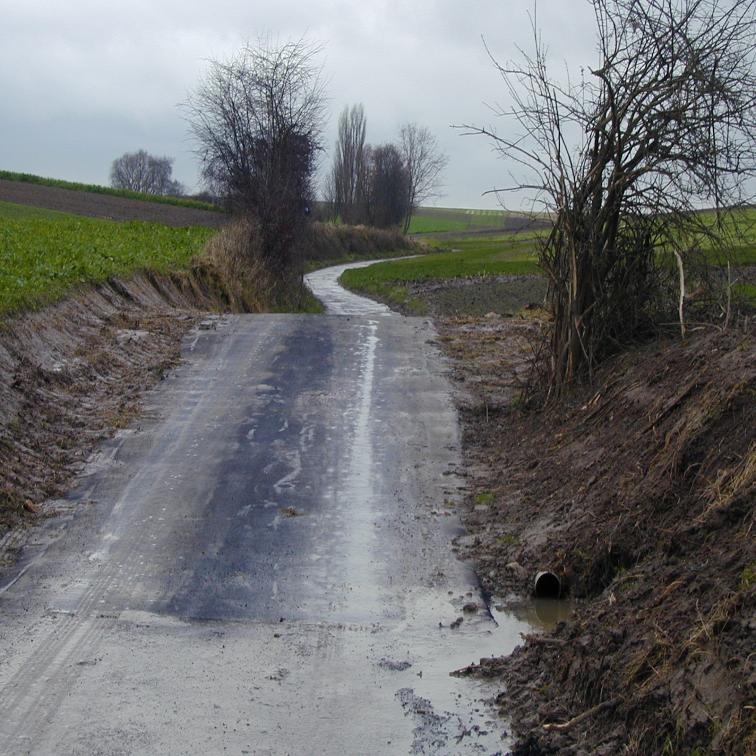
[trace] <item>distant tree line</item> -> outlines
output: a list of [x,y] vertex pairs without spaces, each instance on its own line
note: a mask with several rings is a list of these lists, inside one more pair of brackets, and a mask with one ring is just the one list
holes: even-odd
[[331,216],[340,218],[345,223],[383,227],[400,226],[407,232],[413,214],[421,203],[437,195],[441,174],[447,162],[447,156],[440,150],[437,140],[429,130],[414,123],[408,123],[401,128],[398,142],[372,146],[366,143],[366,120],[363,106],[359,104],[344,109],[340,115],[332,169],[327,180],[325,198]]
[[110,174],[111,184],[113,188],[157,195],[182,196],[184,192],[184,188],[181,183],[172,178],[173,159],[165,156],[160,157],[152,155],[143,150],[131,153],[126,153],[113,161]]
[[[320,48],[303,39],[280,44],[264,39],[245,46],[228,60],[211,60],[206,74],[182,105],[194,140],[207,193],[245,221],[239,227],[247,230],[247,239],[238,251],[244,257],[261,262],[266,271],[283,280],[296,271],[296,257],[304,242],[315,193],[313,183],[318,156],[324,150],[321,138],[325,113],[324,85],[317,59]],[[334,160],[325,191],[330,214],[352,224],[407,228],[417,206],[435,194],[447,159],[430,131],[410,122],[401,129],[397,142],[373,146],[366,143],[366,121],[362,105],[355,105],[341,113]],[[111,182],[114,187],[155,194],[181,194],[184,188],[171,178],[173,160],[140,151],[119,156],[112,164]]]

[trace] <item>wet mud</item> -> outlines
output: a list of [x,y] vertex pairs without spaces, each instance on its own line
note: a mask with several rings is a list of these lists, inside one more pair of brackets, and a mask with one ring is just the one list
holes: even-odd
[[[510,729],[491,702],[498,690],[490,681],[449,673],[513,648],[534,626],[515,610],[492,608],[472,565],[456,558],[452,542],[464,533],[458,513],[466,487],[455,408],[433,325],[426,319],[407,319],[347,294],[320,292],[331,315],[228,315],[201,322],[188,312],[179,362],[140,397],[140,408],[113,439],[99,444],[70,491],[59,494],[54,508],[66,517],[52,517],[28,539],[16,565],[3,571],[0,677],[0,751],[28,753],[100,751],[208,753],[225,750],[259,753],[503,753],[510,745]],[[113,309],[89,325],[136,350],[156,338],[146,316],[138,323]],[[115,402],[121,385],[103,357],[98,374]],[[40,380],[35,390],[43,395],[51,383]],[[74,338],[73,326],[56,339]]]
[[632,349],[604,366],[593,382],[561,404],[544,410],[523,408],[523,389],[543,324],[521,318],[484,317],[439,319],[440,343],[451,359],[463,426],[463,449],[469,492],[464,520],[469,533],[456,541],[461,554],[476,561],[485,591],[500,598],[497,605],[511,611],[533,592],[534,576],[542,569],[556,572],[571,603],[552,631],[528,637],[510,656],[499,654],[467,668],[463,674],[499,681],[498,703],[503,716],[512,718],[517,753],[748,753],[756,748],[754,640],[756,542],[753,537],[756,490],[756,342],[753,327],[697,333],[684,343],[671,339]]

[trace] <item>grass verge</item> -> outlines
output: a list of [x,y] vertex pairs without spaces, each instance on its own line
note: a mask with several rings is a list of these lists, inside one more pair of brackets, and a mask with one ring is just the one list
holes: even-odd
[[[509,233],[490,236],[455,237],[442,243],[451,250],[431,252],[421,257],[380,263],[365,268],[345,271],[340,280],[347,289],[379,299],[404,311],[419,314],[424,312],[424,305],[413,293],[413,287],[419,284],[434,281],[449,281],[455,279],[475,279],[498,276],[518,276],[540,274],[536,258],[536,235],[532,233]],[[440,249],[441,242],[434,242],[429,245],[433,249]]]

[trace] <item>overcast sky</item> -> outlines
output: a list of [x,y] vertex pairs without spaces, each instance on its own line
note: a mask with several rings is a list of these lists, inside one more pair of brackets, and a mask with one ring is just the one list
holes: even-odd
[[[501,62],[517,56],[517,45],[530,48],[532,0],[358,0],[107,0],[0,0],[0,90],[2,97],[0,128],[0,168],[107,185],[111,160],[125,152],[141,149],[175,158],[174,176],[193,191],[199,187],[198,168],[179,105],[207,70],[207,59],[226,59],[248,41],[268,34],[283,41],[303,37],[323,45],[322,61],[329,99],[323,164],[329,163],[338,115],[345,105],[364,103],[370,143],[394,140],[401,124],[411,120],[432,129],[449,158],[440,205],[462,207],[496,207],[495,198],[481,196],[486,190],[507,184],[508,169],[484,138],[461,136],[449,126],[462,123],[493,125],[504,132],[508,125],[493,118],[489,105],[504,102],[505,92],[481,42],[481,35]],[[538,0],[538,22],[555,68],[592,63],[594,49],[593,16],[587,0]]]

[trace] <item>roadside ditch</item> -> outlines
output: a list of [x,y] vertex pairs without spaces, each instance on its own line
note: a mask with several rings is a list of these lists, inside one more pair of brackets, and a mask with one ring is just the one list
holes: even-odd
[[226,303],[221,286],[201,270],[162,276],[144,272],[125,280],[117,279],[84,288],[67,299],[42,310],[8,317],[0,325],[0,464],[3,470],[0,492],[0,557],[6,564],[14,560],[26,526],[56,513],[51,501],[61,494],[101,440],[128,426],[137,415],[140,399],[179,360],[181,339],[189,329],[201,323],[210,312],[225,309]]
[[527,636],[511,655],[483,659],[458,673],[499,681],[498,707],[513,726],[519,754],[571,753],[628,754],[709,752],[739,754],[756,751],[756,669],[753,652],[756,609],[756,542],[753,537],[756,493],[756,343],[754,325],[699,331],[686,341],[663,338],[620,354],[600,369],[592,385],[576,389],[570,399],[546,409],[526,410],[523,391],[544,323],[527,310],[514,317],[437,317],[439,342],[450,359],[462,422],[466,480],[470,490],[463,519],[469,534],[456,543],[461,556],[475,560],[484,589],[501,610],[531,603],[534,576],[543,569],[557,573],[570,605],[553,630]]

